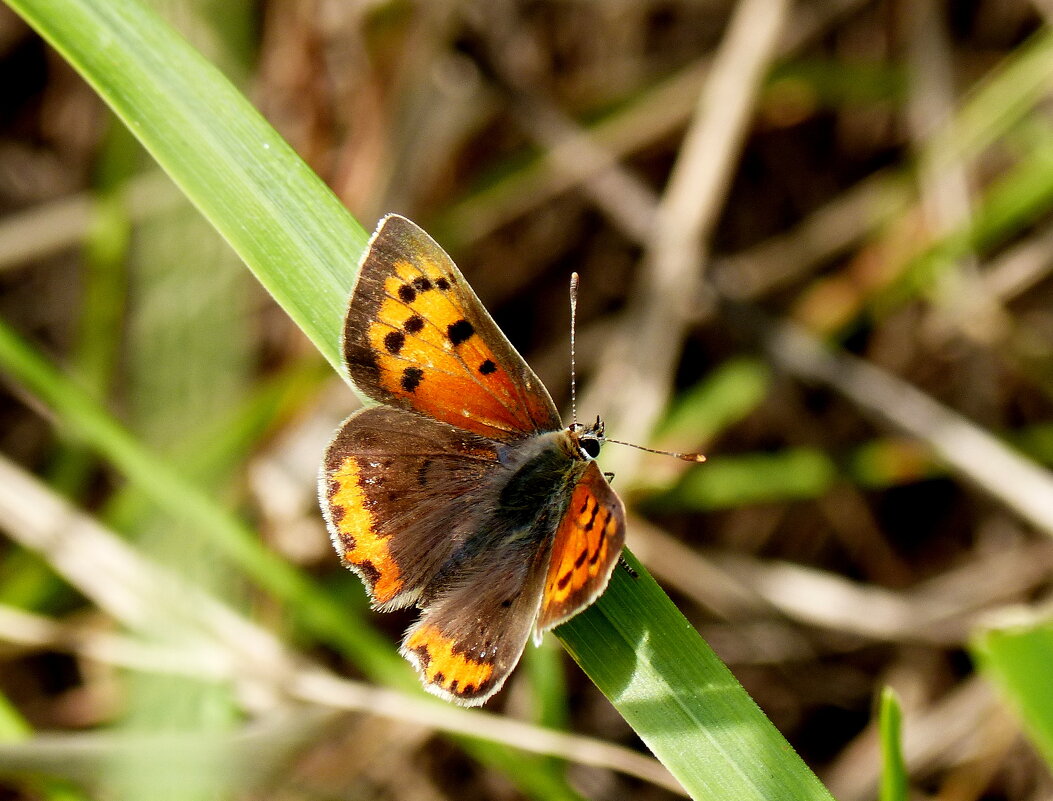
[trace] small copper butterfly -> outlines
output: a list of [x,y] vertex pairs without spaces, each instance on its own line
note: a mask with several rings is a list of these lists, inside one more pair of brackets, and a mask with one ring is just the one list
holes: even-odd
[[343,333],[343,354],[350,377],[361,391],[382,405],[357,411],[341,425],[325,453],[318,494],[334,545],[344,564],[361,577],[375,608],[385,611],[416,605],[423,613],[404,636],[400,652],[415,666],[428,692],[469,707],[481,704],[499,690],[519,660],[526,643],[585,609],[603,592],[622,549],[625,533],[624,506],[594,462],[605,439],[602,423],[564,425],[546,389],[496,325],[448,255],[429,235],[408,219],[394,214],[382,218],[367,248],[350,301]]

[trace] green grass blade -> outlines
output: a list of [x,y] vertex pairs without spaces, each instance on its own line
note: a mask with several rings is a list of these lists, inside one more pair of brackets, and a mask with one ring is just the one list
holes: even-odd
[[1028,735],[1049,766],[1053,769],[1053,694],[1050,690],[1050,667],[1053,663],[1053,620],[1024,619],[984,630],[975,637],[972,644],[972,650],[985,676],[996,685],[1020,718]]
[[650,502],[656,507],[710,510],[779,501],[818,497],[829,491],[838,479],[837,466],[829,455],[818,449],[806,448],[790,448],[771,454],[756,453],[723,458],[708,464],[686,470],[675,488]]
[[747,800],[832,799],[827,791],[806,767],[729,671],[634,557],[626,551],[626,560],[638,576],[618,567],[606,592],[589,611],[572,619],[556,629],[570,653],[647,744],[694,798]]
[[882,751],[882,771],[879,796],[880,801],[908,801],[908,781],[902,749],[901,725],[902,715],[898,699],[895,692],[889,687],[884,687],[880,699],[879,720],[880,736]]
[[[345,301],[366,235],[332,195],[235,89],[155,16],[132,0],[9,0],[11,4],[83,74],[239,254],[264,285],[335,366],[339,364],[338,341]],[[829,795],[664,594],[642,571],[635,581],[619,571],[602,603],[560,629],[564,643],[659,757],[695,797],[749,799],[829,799]],[[185,493],[190,511],[231,533],[235,553],[245,546],[242,530],[232,531],[198,495]],[[118,436],[126,457],[143,458]],[[153,491],[163,496],[172,489],[154,485]]]
[[679,394],[675,399],[659,424],[656,432],[663,442],[705,442],[746,417],[762,402],[770,387],[771,381],[770,369],[758,360],[750,358],[734,358],[714,368],[703,381]]
[[61,421],[120,470],[138,489],[162,509],[181,517],[195,534],[211,536],[211,545],[272,594],[289,602],[291,611],[298,615],[304,626],[325,641],[337,645],[372,677],[399,675],[400,660],[392,654],[386,656],[382,638],[345,611],[295,568],[263,547],[251,530],[156,454],[149,450],[102,410],[88,394],[52,366],[0,321],[0,369],[45,403]]
[[339,201],[229,81],[149,10],[134,0],[109,0],[103,3],[80,0],[8,0],[11,5],[81,73],[239,255],[256,276],[334,366],[339,367],[338,333],[358,259],[368,237]]

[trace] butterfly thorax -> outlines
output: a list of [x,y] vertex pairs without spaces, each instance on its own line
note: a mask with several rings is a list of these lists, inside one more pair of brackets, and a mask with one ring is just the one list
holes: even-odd
[[500,514],[513,526],[527,526],[536,533],[554,529],[556,523],[565,510],[573,488],[599,450],[602,439],[602,425],[597,420],[597,425],[586,427],[576,423],[563,430],[534,435],[512,446],[499,449],[499,459],[514,472],[501,489],[499,500]]

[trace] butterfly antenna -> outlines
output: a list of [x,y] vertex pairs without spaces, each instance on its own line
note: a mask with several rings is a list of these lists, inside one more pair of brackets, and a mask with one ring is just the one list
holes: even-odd
[[579,275],[574,271],[571,276],[569,289],[571,314],[570,337],[570,385],[572,400],[572,423],[577,425],[576,394],[575,338],[577,297]]
[[605,437],[603,441],[606,443],[612,443],[626,446],[652,453],[669,456],[690,462],[697,463],[706,462],[706,457],[700,453],[684,453],[661,450],[654,449],[622,441],[615,440]]
[[[579,281],[578,272],[573,272],[570,279],[570,297],[571,317],[570,340],[570,369],[573,423],[577,425],[575,343],[577,296]],[[683,453],[652,449],[626,442],[605,438],[603,442],[609,442],[639,449],[643,451],[670,456],[686,461],[695,463],[706,462],[706,457],[701,453]],[[600,426],[599,417],[596,426]]]

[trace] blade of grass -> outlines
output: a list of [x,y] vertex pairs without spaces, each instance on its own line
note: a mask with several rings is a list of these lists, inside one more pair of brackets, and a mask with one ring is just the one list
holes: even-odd
[[770,369],[760,361],[752,358],[734,358],[712,369],[703,380],[678,395],[673,401],[656,428],[656,433],[665,442],[707,442],[751,413],[763,400],[770,388],[771,380]]
[[889,687],[884,687],[880,698],[879,723],[882,754],[882,771],[879,797],[879,801],[908,801],[908,781],[902,749],[901,723],[902,716],[897,694]]
[[625,551],[625,557],[636,576],[621,568],[615,570],[607,590],[588,612],[577,616],[556,629],[573,657],[654,752],[696,799],[831,799],[828,792],[798,758],[789,745],[633,555]]
[[1053,695],[1050,691],[1050,667],[1053,663],[1053,620],[1036,618],[1032,613],[1023,612],[1013,620],[1006,620],[978,633],[972,642],[972,651],[984,675],[997,686],[1021,720],[1028,735],[1049,766],[1053,769]]
[[[339,365],[338,334],[357,255],[366,236],[324,186],[232,86],[152,14],[131,0],[113,0],[104,4],[80,0],[9,0],[86,78],[123,119],[335,367]],[[632,584],[619,574],[603,602],[562,629],[563,641],[692,795],[739,798],[829,799],[827,793],[658,587],[642,573]],[[244,532],[181,483],[180,490],[201,517],[229,533],[236,552],[244,549]],[[291,580],[270,558],[268,572],[288,591]],[[165,487],[155,486],[153,491],[171,497]]]
[[839,478],[837,466],[828,454],[818,449],[793,448],[770,454],[749,454],[723,458],[706,465],[702,469],[692,468],[684,472],[676,487],[661,496],[651,499],[650,503],[657,507],[709,510],[769,502],[819,497],[829,491]]
[[231,83],[151,11],[133,0],[99,3],[86,0],[9,0],[8,4],[25,19],[80,72],[239,255],[266,288],[313,341],[329,362],[339,369],[338,333],[357,262],[368,236],[338,200]]

